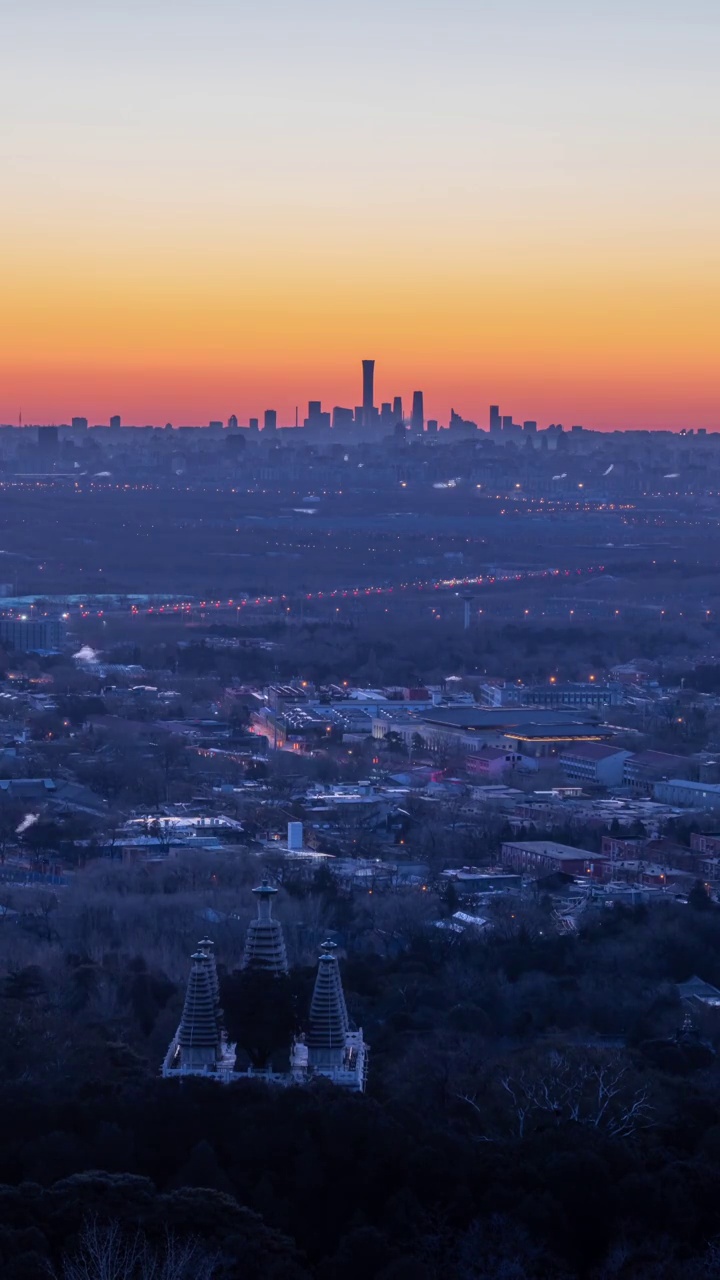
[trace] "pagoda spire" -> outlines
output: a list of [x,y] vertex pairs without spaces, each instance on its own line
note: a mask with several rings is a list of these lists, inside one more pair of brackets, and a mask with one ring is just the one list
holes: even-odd
[[306,1040],[309,1051],[309,1065],[318,1067],[327,1066],[343,1066],[349,1029],[349,1022],[339,967],[333,943],[323,945],[319,959],[317,975],[311,1005]]
[[261,885],[252,891],[257,900],[258,914],[248,927],[242,963],[242,969],[257,968],[279,975],[287,975],[289,970],[284,939],[280,922],[272,918],[272,900],[278,891],[270,885],[268,880],[264,879]]
[[185,1002],[177,1039],[180,1052],[181,1068],[194,1069],[212,1066],[222,1058],[222,1045],[218,1027],[215,996],[213,988],[208,954],[198,950],[193,955]]
[[222,1035],[223,1025],[223,1013],[220,1003],[220,991],[216,960],[213,941],[207,937],[198,942],[198,953],[204,953],[207,958],[206,963],[208,968],[215,1007],[215,1012],[219,1035]]

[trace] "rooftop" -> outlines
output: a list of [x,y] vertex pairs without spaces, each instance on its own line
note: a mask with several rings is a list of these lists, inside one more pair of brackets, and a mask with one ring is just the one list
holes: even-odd
[[423,722],[440,726],[478,730],[493,730],[501,732],[531,726],[537,729],[544,726],[560,726],[572,728],[579,723],[573,713],[554,710],[547,712],[537,708],[508,707],[502,708],[458,707],[430,709],[422,714]]
[[553,841],[536,840],[534,841],[515,841],[503,842],[503,849],[514,849],[520,851],[549,856],[559,860],[574,861],[582,859],[590,859],[595,860],[602,859],[602,855],[580,848],[569,846]]
[[621,749],[597,742],[580,742],[567,749],[562,758],[571,759],[577,758],[592,761],[598,761],[620,755],[629,754]]

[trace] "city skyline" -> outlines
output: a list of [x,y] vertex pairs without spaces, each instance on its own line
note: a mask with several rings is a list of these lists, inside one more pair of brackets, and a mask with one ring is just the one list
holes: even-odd
[[301,12],[280,0],[262,7],[211,0],[201,9],[189,4],[29,0],[6,15],[0,88],[7,124],[0,150],[8,193],[0,218],[6,260],[0,352],[0,420],[52,422],[82,411],[93,421],[116,411],[127,421],[196,421],[253,415],[272,402],[283,422],[318,395],[325,404],[353,404],[356,353],[371,350],[378,362],[378,400],[423,387],[426,417],[446,420],[450,407],[479,422],[489,402],[512,404],[517,416],[611,428],[714,427],[716,422],[720,186],[708,157],[718,130],[718,22],[709,0],[583,4],[558,0],[538,10],[523,0],[502,6],[457,0],[418,9],[401,0],[336,10],[323,0],[309,0]]
[[[567,419],[563,424],[558,414],[552,421],[518,415],[515,411],[503,412],[497,403],[485,405],[474,418],[460,413],[453,407],[432,419],[425,410],[425,393],[421,388],[402,394],[389,394],[389,379],[381,379],[381,391],[376,388],[376,359],[364,358],[360,361],[361,369],[355,388],[346,395],[344,405],[313,397],[302,404],[297,403],[286,418],[276,407],[252,408],[246,414],[234,412],[194,421],[164,421],[165,415],[153,422],[140,418],[131,422],[119,412],[101,412],[96,416],[73,412],[50,423],[35,421],[20,409],[16,422],[0,423],[4,427],[35,427],[54,430],[58,427],[173,427],[216,427],[262,431],[306,429],[352,434],[360,441],[403,425],[416,436],[456,427],[473,428],[496,439],[507,431],[588,430],[603,434],[619,428],[596,426]],[[655,426],[652,430],[706,435],[709,429],[697,422],[688,421],[672,426]],[[629,432],[647,430],[636,423],[619,429]],[[717,431],[720,420],[715,420],[709,433]]]

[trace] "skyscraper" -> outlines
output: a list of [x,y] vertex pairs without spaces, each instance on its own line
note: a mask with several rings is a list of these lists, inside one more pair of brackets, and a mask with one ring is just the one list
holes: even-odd
[[347,407],[335,406],[332,412],[332,427],[336,429],[351,428],[355,419],[355,415],[353,409]]
[[331,416],[329,412],[323,412],[321,401],[315,401],[313,400],[308,402],[308,414],[303,423],[305,428],[316,428],[329,429],[331,425]]
[[45,455],[52,455],[57,454],[59,447],[59,435],[57,426],[39,426],[37,429],[37,436],[39,449]]
[[393,401],[393,419],[394,423],[403,422],[403,408],[402,399],[400,396],[396,396]]
[[502,421],[498,405],[490,405],[490,421],[489,425],[491,434],[501,433],[502,427]]
[[374,417],[374,371],[375,361],[368,359],[362,359],[363,379],[363,426],[368,427],[371,425]]
[[266,409],[264,412],[264,429],[272,431],[276,430],[277,426],[277,414],[276,410],[270,409]]
[[422,433],[424,425],[424,404],[422,391],[413,391],[411,426],[412,431],[416,433]]

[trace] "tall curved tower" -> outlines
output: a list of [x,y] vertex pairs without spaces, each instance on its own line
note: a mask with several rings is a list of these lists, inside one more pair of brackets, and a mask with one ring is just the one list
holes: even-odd
[[364,359],[362,362],[363,376],[363,426],[367,428],[372,425],[374,416],[374,371],[375,361],[370,359]]

